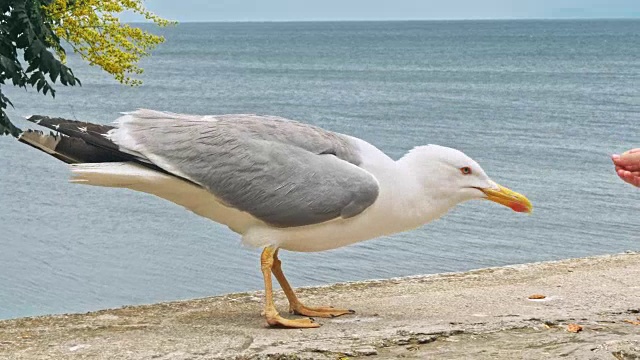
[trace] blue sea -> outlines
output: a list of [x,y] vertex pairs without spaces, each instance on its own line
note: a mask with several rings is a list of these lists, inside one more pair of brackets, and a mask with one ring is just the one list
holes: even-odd
[[[282,253],[284,269],[294,286],[317,285],[335,282],[456,271],[511,264],[640,250],[640,190],[620,181],[614,173],[609,154],[640,146],[640,20],[529,21],[302,22],[296,23],[185,23],[158,31],[167,41],[142,62],[144,86],[133,88],[121,85],[97,68],[84,65],[76,55],[68,61],[84,86],[69,88],[59,86],[55,99],[24,90],[2,86],[16,107],[8,112],[14,119],[35,113],[103,123],[112,122],[120,113],[141,107],[197,114],[246,113],[272,114],[296,119],[367,140],[396,159],[414,146],[432,143],[458,148],[477,160],[494,180],[528,196],[536,208],[530,217],[489,202],[479,201],[462,204],[444,218],[414,231],[385,237],[322,253]],[[239,237],[225,227],[199,217],[161,199],[133,191],[70,185],[66,165],[7,136],[0,139],[0,318],[87,311],[109,307],[194,298],[263,288],[258,249],[242,248]]]

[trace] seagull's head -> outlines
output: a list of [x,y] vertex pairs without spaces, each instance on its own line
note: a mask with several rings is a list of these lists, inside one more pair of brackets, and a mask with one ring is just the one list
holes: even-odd
[[414,165],[413,168],[426,189],[430,197],[442,200],[447,200],[453,205],[462,202],[475,199],[486,199],[508,207],[517,212],[531,213],[532,209],[532,204],[525,196],[500,185],[490,179],[477,162],[458,150],[446,147],[434,145],[418,147],[411,151],[419,164]]

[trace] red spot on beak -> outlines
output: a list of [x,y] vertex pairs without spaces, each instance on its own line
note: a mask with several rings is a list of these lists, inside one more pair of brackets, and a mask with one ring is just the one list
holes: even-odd
[[515,202],[511,202],[510,204],[509,202],[509,206],[513,211],[520,212],[528,212],[529,210],[526,206],[521,203]]

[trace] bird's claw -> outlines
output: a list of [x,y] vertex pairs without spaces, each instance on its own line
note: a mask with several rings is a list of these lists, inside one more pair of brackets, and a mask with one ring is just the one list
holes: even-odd
[[331,306],[327,307],[308,307],[299,303],[291,306],[289,312],[293,314],[307,316],[311,316],[328,318],[332,318],[344,315],[350,314],[354,314],[356,312],[354,310],[344,309],[337,309]]
[[318,323],[314,321],[316,320],[312,318],[293,319],[289,319],[283,318],[278,314],[274,316],[267,317],[267,322],[271,327],[294,328],[316,328],[322,326]]

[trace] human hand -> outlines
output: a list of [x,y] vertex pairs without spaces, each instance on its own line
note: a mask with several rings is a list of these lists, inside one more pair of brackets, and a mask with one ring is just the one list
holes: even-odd
[[616,172],[620,178],[626,182],[640,188],[640,147],[635,149],[629,150],[621,155],[615,154],[611,156],[614,163]]

